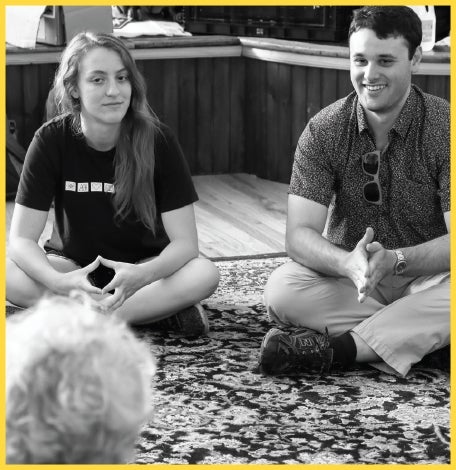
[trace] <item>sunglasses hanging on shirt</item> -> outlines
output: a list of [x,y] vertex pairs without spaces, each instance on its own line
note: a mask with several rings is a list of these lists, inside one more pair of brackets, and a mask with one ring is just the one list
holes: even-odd
[[382,193],[379,178],[379,174],[381,158],[381,150],[376,150],[374,151],[368,152],[362,155],[362,167],[365,174],[369,176],[373,177],[373,181],[370,181],[364,184],[363,189],[363,198],[369,203],[377,205],[382,205]]

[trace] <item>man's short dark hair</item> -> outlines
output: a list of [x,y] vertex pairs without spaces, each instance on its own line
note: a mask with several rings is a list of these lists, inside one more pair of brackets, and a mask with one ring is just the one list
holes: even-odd
[[348,39],[355,32],[361,29],[365,28],[373,30],[379,39],[385,39],[389,37],[395,37],[402,36],[407,41],[409,50],[409,59],[412,59],[417,47],[421,44],[422,36],[422,28],[421,21],[417,14],[409,7],[393,6],[367,6],[354,10],[352,20],[349,28]]

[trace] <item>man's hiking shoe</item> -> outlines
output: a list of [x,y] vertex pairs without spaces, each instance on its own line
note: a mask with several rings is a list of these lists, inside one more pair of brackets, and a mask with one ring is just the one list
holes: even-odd
[[177,333],[185,337],[199,337],[207,334],[209,330],[209,325],[207,315],[205,311],[201,305],[199,303],[186,308],[167,318],[158,321],[153,324],[157,329],[173,331],[173,333]]
[[333,360],[333,349],[329,347],[329,339],[327,330],[322,334],[310,329],[302,328],[289,332],[276,328],[272,328],[265,336],[262,342],[260,351],[259,368],[260,372],[269,375],[295,375],[301,372],[318,372],[319,374],[330,371]]

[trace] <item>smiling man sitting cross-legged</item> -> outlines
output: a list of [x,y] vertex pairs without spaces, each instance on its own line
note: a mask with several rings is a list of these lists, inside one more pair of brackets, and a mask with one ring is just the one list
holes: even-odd
[[[287,374],[349,366],[356,362],[368,362],[383,370],[405,376],[412,366],[428,354],[449,344],[450,336],[449,320],[450,302],[449,274],[450,264],[449,224],[450,214],[449,103],[443,99],[425,93],[410,82],[420,62],[422,30],[419,17],[409,7],[365,7],[355,11],[349,31],[350,71],[354,92],[324,109],[310,120],[298,142],[289,191],[286,247],[292,261],[278,268],[271,276],[265,289],[265,300],[269,314],[280,326],[269,331],[263,341],[260,353],[260,369],[268,374]],[[322,235],[330,203],[334,197],[334,207],[330,216],[326,238]]]

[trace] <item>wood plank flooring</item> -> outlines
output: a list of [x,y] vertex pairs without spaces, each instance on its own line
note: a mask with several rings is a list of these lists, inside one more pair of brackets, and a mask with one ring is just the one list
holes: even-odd
[[287,190],[287,185],[258,178],[254,175],[240,174],[230,174],[228,175],[198,176],[194,177],[194,182],[200,199],[195,205],[195,211],[200,242],[200,250],[203,255],[209,257],[241,256],[283,252],[284,248]]
[[[286,215],[287,185],[262,179],[253,175],[243,174],[227,174],[223,175],[194,176],[193,180],[200,199],[195,205],[195,213],[200,243],[200,251],[202,255],[210,258],[257,255],[262,254],[275,254],[284,252],[284,244]],[[9,228],[14,203],[8,202],[6,207],[7,231]],[[49,236],[52,225],[53,215],[52,212],[41,241]]]

